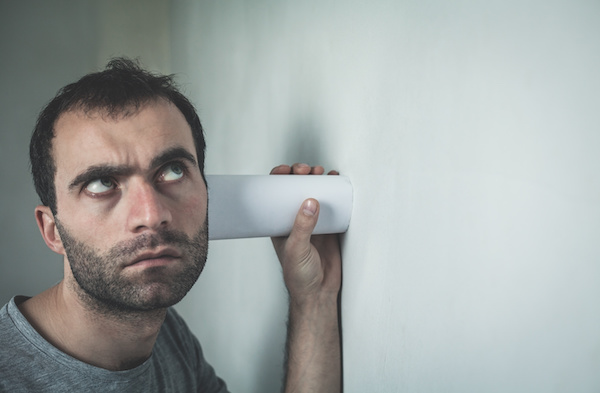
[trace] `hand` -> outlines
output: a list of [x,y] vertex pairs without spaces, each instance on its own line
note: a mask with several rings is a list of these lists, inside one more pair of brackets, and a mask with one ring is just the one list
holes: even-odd
[[[312,236],[312,232],[317,222],[319,214],[319,204],[317,200],[311,198],[304,201],[296,217],[292,231],[288,237],[276,237],[272,239],[277,254],[282,265],[284,278],[292,302],[302,305],[327,298],[337,299],[341,284],[341,258],[338,234]],[[272,169],[271,175],[287,175],[291,174],[304,175],[321,175],[325,172],[322,166],[311,167],[305,164],[294,164],[293,166],[281,165]],[[337,175],[338,171],[330,171],[328,175]]]
[[[290,295],[288,330],[286,349],[286,365],[285,392],[335,393],[341,391],[341,346],[339,330],[337,301],[341,283],[341,255],[338,235],[311,235],[319,217],[319,202],[311,198],[304,201],[297,215],[291,232],[288,237],[271,238],[283,269],[284,279]],[[294,164],[293,166],[281,165],[272,170],[270,174],[279,175],[286,174],[321,175],[325,172],[322,166],[311,167],[304,164]],[[330,171],[329,175],[337,175],[337,171]]]

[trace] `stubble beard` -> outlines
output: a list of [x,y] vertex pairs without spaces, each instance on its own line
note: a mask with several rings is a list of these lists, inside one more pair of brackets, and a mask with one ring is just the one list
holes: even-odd
[[[95,313],[117,316],[160,310],[178,303],[188,292],[197,280],[205,265],[208,251],[208,229],[206,220],[195,235],[191,237],[180,231],[163,229],[151,234],[143,234],[134,239],[118,243],[103,253],[78,240],[56,219],[57,228],[61,237],[75,282],[73,286],[81,301]],[[180,263],[182,268],[172,273],[167,265],[146,268],[133,277],[123,274],[123,266],[129,263],[144,250],[150,250],[159,246],[167,246],[176,247],[181,253],[183,259],[175,263]]]

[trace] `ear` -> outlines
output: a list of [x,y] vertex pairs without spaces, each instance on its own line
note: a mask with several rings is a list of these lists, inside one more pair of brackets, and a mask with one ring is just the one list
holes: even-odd
[[55,219],[53,214],[49,207],[40,205],[35,208],[35,215],[38,227],[47,246],[53,251],[61,255],[65,255],[64,247],[56,226]]

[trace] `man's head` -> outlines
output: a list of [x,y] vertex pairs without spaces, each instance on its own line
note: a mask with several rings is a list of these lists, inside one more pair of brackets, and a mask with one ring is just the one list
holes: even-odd
[[65,284],[89,305],[108,311],[140,311],[166,307],[179,301],[196,281],[205,263],[207,251],[207,191],[203,173],[204,143],[199,120],[191,104],[173,86],[169,78],[150,75],[128,60],[114,60],[106,71],[86,76],[76,83],[65,87],[41,114],[31,142],[31,157],[36,186],[44,205],[36,207],[36,219],[45,242],[54,251],[65,256]]
[[205,142],[202,127],[198,116],[192,104],[177,88],[171,76],[152,74],[143,69],[134,61],[123,58],[116,58],[109,62],[104,71],[86,75],[78,81],[62,88],[55,97],[43,110],[40,114],[30,142],[30,162],[35,188],[43,205],[47,206],[56,214],[56,196],[54,180],[56,170],[52,147],[55,134],[55,123],[62,114],[71,111],[79,111],[87,113],[99,112],[113,118],[130,116],[147,103],[160,99],[167,100],[176,106],[183,115],[192,130],[200,171],[204,175]]

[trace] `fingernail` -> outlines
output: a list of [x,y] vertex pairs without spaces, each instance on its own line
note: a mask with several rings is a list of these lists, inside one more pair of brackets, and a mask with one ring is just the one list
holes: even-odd
[[309,199],[304,202],[303,207],[303,213],[308,216],[314,216],[316,212],[317,206],[316,202],[311,199]]

